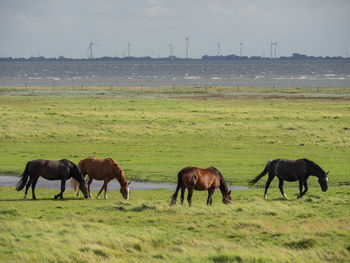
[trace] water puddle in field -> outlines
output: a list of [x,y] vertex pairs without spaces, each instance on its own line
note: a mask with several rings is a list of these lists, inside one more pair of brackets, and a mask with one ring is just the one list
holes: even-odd
[[[130,185],[130,190],[148,190],[161,189],[176,190],[176,184],[164,183],[158,183],[136,182],[132,181]],[[60,189],[61,181],[52,181],[46,180],[40,177],[38,181],[36,186],[37,188]],[[21,177],[11,176],[0,176],[0,186],[11,186],[15,187]],[[119,190],[120,186],[117,180],[111,180],[108,185],[108,190]],[[91,186],[92,190],[100,190],[103,184],[103,181],[94,180]],[[229,186],[229,190],[246,190],[250,188],[243,186]],[[68,181],[66,184],[66,189],[70,189]]]

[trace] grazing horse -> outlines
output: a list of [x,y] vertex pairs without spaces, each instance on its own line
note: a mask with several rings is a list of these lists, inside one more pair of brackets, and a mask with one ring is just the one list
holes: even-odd
[[38,180],[40,176],[48,180],[61,180],[61,192],[55,196],[55,200],[59,197],[63,200],[63,193],[65,190],[65,184],[68,179],[72,177],[73,178],[80,183],[80,188],[86,198],[88,197],[87,190],[84,183],[84,179],[80,170],[77,165],[70,161],[65,159],[59,161],[55,161],[40,159],[27,162],[26,166],[21,178],[16,187],[17,192],[21,190],[26,186],[25,194],[24,195],[24,199],[27,199],[27,195],[29,187],[32,186],[32,198],[36,200],[35,191],[35,187]]
[[[281,159],[269,160],[264,169],[257,177],[248,182],[251,187],[257,182],[267,173],[269,173],[268,179],[265,186],[265,190],[264,197],[267,201],[267,191],[273,178],[277,176],[279,180],[279,188],[284,198],[289,199],[284,192],[283,187],[284,180],[289,181],[287,182],[299,181],[299,189],[300,193],[297,198],[300,198],[307,192],[308,188],[307,181],[310,175],[318,177],[318,181],[321,187],[322,191],[327,191],[328,187],[328,178],[327,176],[329,172],[326,173],[322,168],[312,161],[305,159],[299,159],[294,161],[290,160]],[[303,190],[303,185],[305,189]]]
[[[93,179],[105,181],[103,185],[96,198],[100,198],[100,195],[103,189],[104,191],[104,198],[107,199],[107,185],[112,179],[116,178],[119,183],[121,188],[120,191],[124,199],[129,200],[129,184],[126,180],[126,178],[122,169],[116,161],[111,158],[102,159],[93,157],[88,157],[90,158],[82,159],[78,164],[79,168],[80,168],[84,177],[88,174],[89,179],[87,185],[88,183],[88,195],[92,198],[91,190],[91,186]],[[73,180],[73,185],[77,183]],[[76,194],[79,195],[79,189]]]
[[228,204],[232,203],[231,196],[230,197],[231,191],[228,191],[228,187],[221,173],[217,169],[213,167],[209,167],[205,169],[194,167],[186,167],[181,170],[178,174],[178,181],[176,190],[172,198],[170,205],[176,204],[177,195],[179,190],[181,189],[181,204],[183,204],[184,198],[185,189],[188,188],[188,195],[187,200],[190,207],[192,204],[192,198],[193,190],[208,190],[207,206],[212,204],[212,197],[217,187],[219,187],[221,191],[222,195],[222,200],[224,204]]

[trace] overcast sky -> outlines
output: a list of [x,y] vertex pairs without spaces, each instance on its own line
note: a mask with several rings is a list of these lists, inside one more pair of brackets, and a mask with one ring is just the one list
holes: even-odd
[[189,37],[189,57],[198,58],[205,54],[216,55],[219,41],[222,55],[239,54],[239,42],[244,44],[243,55],[252,56],[270,56],[270,42],[278,42],[277,56],[288,56],[295,52],[317,56],[345,56],[350,53],[350,0],[203,0],[34,0],[0,0],[0,57],[28,57],[33,56],[86,58],[88,54],[87,49],[91,40],[99,45],[93,48],[94,57],[127,55],[126,47],[130,42],[130,56],[141,56],[164,57],[169,55],[169,42],[174,46],[174,56],[185,57],[186,37]]

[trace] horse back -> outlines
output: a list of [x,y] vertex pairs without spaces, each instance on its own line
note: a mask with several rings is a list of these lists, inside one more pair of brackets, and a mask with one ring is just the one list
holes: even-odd
[[206,190],[210,188],[216,188],[220,186],[220,180],[215,170],[210,167],[205,169],[196,167],[186,167],[181,171],[183,175],[182,174],[182,179],[183,185],[187,188],[193,188],[196,190]]
[[84,159],[79,162],[78,165],[82,172],[84,176],[88,174],[90,178],[98,180],[103,180],[110,177],[111,180],[114,176],[113,166],[109,159],[110,158],[104,159],[94,157],[90,157],[85,159]]
[[295,181],[300,179],[301,178],[306,176],[307,172],[307,167],[303,159],[296,160],[276,159],[278,160],[274,160],[272,168],[274,173],[280,178],[287,181]]
[[63,177],[66,177],[68,180],[69,174],[69,168],[60,161],[54,161],[42,159],[39,159],[28,162],[29,167],[28,168],[28,172],[31,176],[35,177],[39,177],[40,176],[48,180],[59,180]]

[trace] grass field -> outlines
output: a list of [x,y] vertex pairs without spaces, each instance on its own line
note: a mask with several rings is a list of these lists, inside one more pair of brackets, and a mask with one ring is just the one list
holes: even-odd
[[[169,206],[171,190],[131,191],[129,201],[124,201],[118,191],[109,191],[109,200],[76,200],[71,190],[67,190],[63,201],[51,199],[59,190],[36,189],[37,201],[23,201],[23,192],[16,192],[14,187],[0,187],[0,262],[269,262],[348,262],[350,254],[350,180],[350,99],[346,96],[326,93],[320,96],[304,95],[273,94],[267,95],[262,91],[246,94],[207,94],[197,93],[168,95],[172,91],[156,94],[147,91],[91,90],[81,92],[68,90],[5,90],[0,92],[0,174],[21,174],[27,161],[38,158],[57,159],[66,158],[76,162],[89,156],[114,157],[123,168],[128,180],[160,182],[176,182],[176,172],[188,165],[206,167],[212,165],[218,168],[230,185],[247,185],[247,181],[262,171],[268,159],[283,158],[293,159],[309,158],[329,172],[329,191],[322,193],[315,177],[309,179],[310,191],[301,199],[296,199],[298,183],[285,183],[285,191],[292,201],[282,200],[275,180],[271,185],[268,202],[263,200],[263,190],[233,191],[233,205],[222,205],[219,190],[215,193],[212,207],[205,206],[207,192],[194,192],[193,207]],[[256,186],[263,186],[267,178],[263,178]]]
[[76,200],[72,191],[67,191],[64,201],[51,200],[58,190],[37,189],[38,201],[22,201],[23,193],[16,193],[13,187],[0,187],[0,262],[303,262],[348,262],[350,254],[350,216],[349,212],[350,194],[350,187],[331,187],[325,194],[318,188],[312,188],[304,198],[291,201],[281,199],[277,189],[271,189],[270,200],[264,202],[261,190],[236,191],[232,193],[233,205],[222,205],[219,192],[214,193],[213,207],[205,206],[206,192],[195,192],[193,198],[193,207],[176,205],[171,207],[168,205],[172,192],[168,190],[142,191],[131,191],[129,201],[124,201],[118,191],[110,191],[109,200]]
[[247,181],[259,173],[269,159],[280,158],[296,159],[305,157],[313,160],[330,173],[330,185],[347,184],[350,168],[350,102],[341,98],[334,99],[307,99],[283,97],[277,98],[263,98],[259,97],[240,98],[225,96],[160,97],[111,98],[104,96],[87,97],[45,96],[19,96],[0,96],[0,174],[20,174],[28,160],[40,158],[53,159],[67,158],[75,162],[90,156],[115,158],[123,168],[128,179],[132,180],[162,182],[176,182],[176,174],[182,168],[188,165],[204,167],[212,165],[218,168],[230,184],[246,185]]

